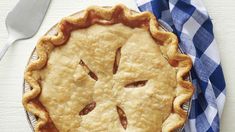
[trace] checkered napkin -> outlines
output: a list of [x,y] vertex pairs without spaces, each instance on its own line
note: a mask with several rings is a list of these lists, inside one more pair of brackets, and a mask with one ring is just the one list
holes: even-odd
[[223,74],[222,69],[220,64],[220,60],[213,32],[213,26],[208,14],[204,6],[200,0],[136,0],[136,2],[140,11],[151,11],[157,18],[162,20],[169,24],[173,30],[174,33],[178,36],[180,43],[179,45],[183,52],[187,54],[192,58],[193,62],[193,67],[191,71],[192,79],[194,87],[196,88],[193,96],[191,110],[189,115],[189,119],[185,126],[184,131],[189,132],[218,132],[220,127],[220,119],[224,104],[225,100],[225,83]]

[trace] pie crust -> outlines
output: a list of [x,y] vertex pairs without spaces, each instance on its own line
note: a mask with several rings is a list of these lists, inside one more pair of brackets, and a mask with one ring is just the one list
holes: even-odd
[[127,131],[131,132],[172,131],[182,127],[187,118],[187,112],[180,107],[191,99],[194,89],[191,82],[185,80],[191,68],[192,64],[190,57],[178,51],[178,41],[176,36],[172,33],[164,31],[159,25],[154,15],[149,12],[136,13],[132,11],[123,5],[120,4],[113,7],[103,7],[93,6],[88,8],[81,13],[63,18],[56,26],[57,33],[55,35],[45,34],[39,41],[36,46],[36,50],[38,59],[29,64],[25,72],[25,79],[32,88],[23,95],[23,104],[26,110],[34,114],[38,119],[35,127],[35,131],[49,132],[58,131],[90,131],[94,132],[107,131],[118,132]]

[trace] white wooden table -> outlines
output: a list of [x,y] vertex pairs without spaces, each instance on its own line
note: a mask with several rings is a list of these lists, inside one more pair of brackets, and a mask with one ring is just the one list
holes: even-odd
[[[3,59],[0,63],[0,132],[30,132],[31,130],[26,119],[25,112],[21,103],[22,98],[22,94],[23,74],[26,64],[31,53],[34,48],[37,41],[40,36],[41,36],[51,27],[63,17],[83,9],[89,5],[113,5],[117,3],[123,3],[132,8],[137,10],[134,0],[68,0],[52,0],[50,7],[43,23],[39,31],[33,38],[26,40],[19,41],[12,46],[7,53]],[[221,132],[231,132],[235,130],[234,120],[235,118],[235,81],[233,80],[235,77],[235,0],[225,0],[227,1],[219,0],[205,0],[204,2],[208,10],[214,24],[214,31],[220,52],[222,63],[223,68],[227,84],[227,99],[222,117]],[[5,27],[5,18],[7,14],[14,6],[18,0],[0,0],[0,49],[7,38],[7,31]]]

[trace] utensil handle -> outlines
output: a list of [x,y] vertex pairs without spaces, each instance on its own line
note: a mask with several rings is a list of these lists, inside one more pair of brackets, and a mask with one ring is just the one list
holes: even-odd
[[17,40],[11,37],[8,37],[7,41],[3,47],[4,48],[0,49],[0,62],[7,51],[10,46]]

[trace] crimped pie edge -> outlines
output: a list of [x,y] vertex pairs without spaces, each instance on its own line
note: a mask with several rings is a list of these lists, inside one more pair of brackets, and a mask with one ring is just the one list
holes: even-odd
[[[193,86],[191,82],[185,80],[184,77],[188,75],[192,65],[192,62],[189,56],[182,54],[178,52],[178,40],[176,36],[172,33],[159,30],[158,23],[154,15],[149,12],[134,13],[129,9],[123,5],[119,4],[111,8],[107,8],[95,6],[91,6],[85,10],[83,16],[75,17],[77,16],[71,16],[63,18],[57,25],[58,32],[56,36],[44,35],[39,41],[36,46],[36,50],[38,57],[38,59],[29,64],[26,70],[24,75],[26,81],[28,82],[32,89],[24,94],[22,102],[24,106],[27,111],[32,113],[38,117],[38,121],[34,129],[36,132],[39,131],[48,124],[52,122],[46,110],[38,105],[37,101],[35,101],[40,94],[41,90],[40,85],[38,81],[37,75],[34,75],[34,71],[41,69],[46,65],[48,58],[48,54],[54,49],[52,47],[64,44],[67,40],[71,31],[75,28],[79,28],[88,27],[94,23],[109,24],[113,24],[117,21],[125,22],[129,26],[133,26],[145,24],[149,25],[149,30],[153,38],[161,43],[167,52],[165,54],[168,59],[168,61],[172,66],[177,68],[177,72],[176,77],[177,79],[176,96],[173,102],[172,112],[169,116],[163,123],[162,127],[162,131],[172,131],[182,127],[185,122],[187,118],[187,112],[181,108],[182,104],[186,103],[192,96],[194,90]],[[119,17],[115,19],[114,16],[118,16]]]

